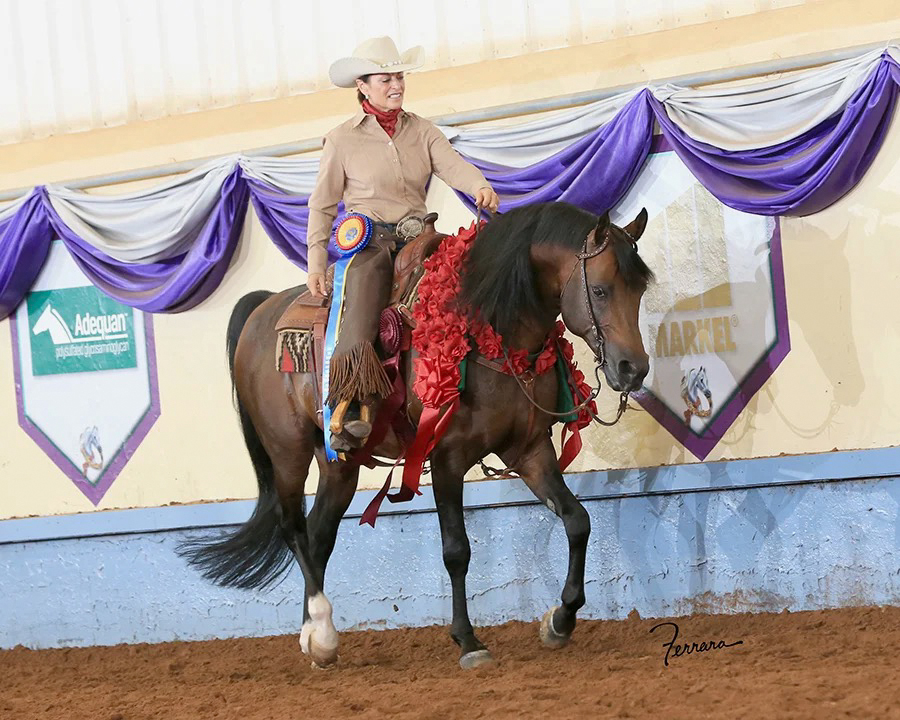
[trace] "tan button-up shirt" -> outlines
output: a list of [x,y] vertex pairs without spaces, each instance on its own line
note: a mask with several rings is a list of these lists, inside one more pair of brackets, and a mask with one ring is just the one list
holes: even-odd
[[339,202],[343,200],[347,212],[360,212],[378,222],[395,223],[410,214],[424,216],[427,212],[425,204],[426,183],[433,173],[453,188],[472,195],[480,188],[490,187],[480,170],[465,161],[433,123],[412,113],[401,111],[393,138],[389,137],[374,117],[361,109],[356,115],[326,135],[315,188],[309,199],[308,248],[308,273],[323,273],[327,263],[327,247]]

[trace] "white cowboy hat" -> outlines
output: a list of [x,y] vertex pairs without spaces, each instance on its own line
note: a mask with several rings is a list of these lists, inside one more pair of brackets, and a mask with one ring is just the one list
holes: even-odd
[[329,75],[335,85],[348,88],[356,86],[356,79],[368,74],[395,73],[403,72],[420,67],[423,63],[424,50],[422,46],[416,46],[407,50],[401,55],[391,37],[383,36],[366,40],[354,50],[353,56],[338,59],[330,66]]

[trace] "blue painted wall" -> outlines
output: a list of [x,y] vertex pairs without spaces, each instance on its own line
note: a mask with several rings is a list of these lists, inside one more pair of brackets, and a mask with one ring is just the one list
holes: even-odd
[[[710,490],[693,490],[607,497],[584,501],[592,520],[584,617],[623,618],[634,608],[645,617],[711,612],[800,610],[863,604],[900,604],[900,483],[891,477]],[[191,510],[175,509],[166,523],[150,510],[108,515],[106,535],[89,536],[67,531],[61,518],[43,527],[48,540],[24,539],[26,531],[36,536],[36,525],[9,520],[0,537],[0,646],[55,647],[297,633],[301,619],[301,576],[295,571],[278,587],[265,593],[225,590],[208,584],[178,558],[173,548],[186,534],[187,513],[216,513],[233,523],[248,510],[247,502]],[[418,501],[423,512],[382,516],[375,530],[359,526],[355,517],[344,520],[326,583],[339,629],[449,623],[449,584],[441,560],[438,524],[429,492]],[[505,480],[479,492],[494,499],[466,515],[474,555],[469,577],[470,611],[476,624],[535,619],[558,600],[566,564],[566,541],[561,522],[541,506],[497,504],[500,496],[517,499],[521,482]],[[132,527],[160,525],[156,532],[128,531],[128,517],[140,519]]]

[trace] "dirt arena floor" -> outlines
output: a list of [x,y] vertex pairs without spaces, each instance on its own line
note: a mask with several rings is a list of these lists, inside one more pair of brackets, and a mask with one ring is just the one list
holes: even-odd
[[36,651],[21,648],[0,652],[0,718],[62,720],[195,720],[209,718],[256,720],[358,718],[541,718],[861,718],[867,720],[900,717],[900,608],[864,608],[834,611],[751,615],[695,616],[673,619],[680,630],[676,644],[738,643],[728,647],[675,656],[676,648],[662,645],[671,642],[674,629],[670,624],[649,632],[659,621],[632,617],[622,622],[581,621],[570,646],[554,652],[540,646],[536,624],[512,623],[480,631],[498,662],[493,666],[466,672],[458,668],[455,650],[444,628],[343,633],[340,666],[326,671],[313,669],[300,653],[295,635],[256,639]]

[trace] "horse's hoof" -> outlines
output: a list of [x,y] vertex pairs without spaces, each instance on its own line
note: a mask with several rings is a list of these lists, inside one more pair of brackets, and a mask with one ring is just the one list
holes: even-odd
[[313,664],[319,668],[326,668],[336,665],[338,658],[338,649],[337,645],[330,647],[318,645],[313,639],[310,645],[310,656]]
[[324,594],[320,593],[308,599],[308,606],[310,619],[303,623],[300,634],[299,643],[302,651],[309,656],[315,665],[323,668],[332,665],[337,661],[338,655],[339,637],[331,619],[332,611],[331,605]]
[[311,627],[307,628],[307,624],[304,624],[299,641],[302,652],[310,657],[313,667],[321,669],[334,665],[337,661],[338,657],[338,648],[337,637],[325,639],[329,641],[325,643],[318,641],[316,630]]
[[546,612],[542,619],[539,632],[542,643],[547,647],[554,649],[559,649],[565,647],[568,643],[571,636],[557,633],[553,626],[553,615],[559,606],[555,606]]
[[325,671],[334,670],[337,666],[336,662],[328,666],[323,666],[318,664],[314,661],[310,661],[310,668],[315,671],[320,671],[324,672]]
[[467,653],[461,656],[459,662],[461,668],[466,670],[488,665],[494,664],[494,660],[489,651],[484,649]]

